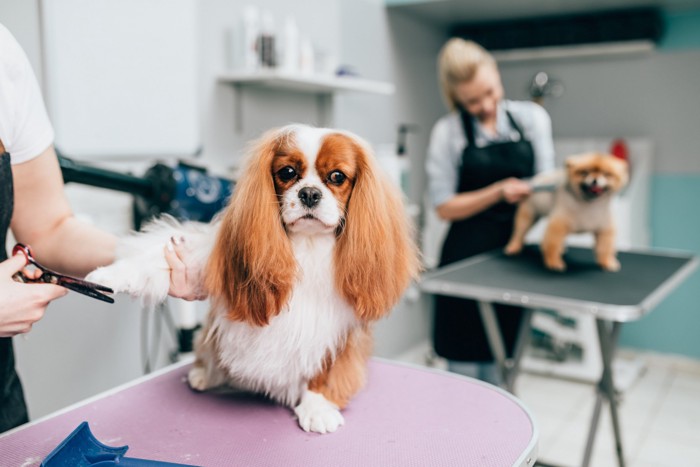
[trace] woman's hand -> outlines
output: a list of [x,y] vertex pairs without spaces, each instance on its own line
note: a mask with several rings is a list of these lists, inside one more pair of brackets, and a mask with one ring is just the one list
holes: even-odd
[[517,178],[511,177],[509,178],[499,181],[502,200],[510,204],[513,204],[518,202],[530,195],[532,191],[531,186],[529,183]]
[[185,248],[185,237],[172,237],[164,249],[165,258],[171,269],[170,274],[170,287],[168,293],[170,296],[183,299],[189,301],[206,299],[207,297],[202,288],[202,265],[196,264],[192,260],[190,252]]
[[[9,337],[30,331],[33,324],[42,318],[49,303],[67,293],[67,289],[57,285],[38,283],[23,283],[17,282],[11,277],[16,273],[22,270],[26,264],[26,260],[23,255],[19,254],[0,263],[0,337]],[[26,273],[30,277],[34,277],[34,273]]]

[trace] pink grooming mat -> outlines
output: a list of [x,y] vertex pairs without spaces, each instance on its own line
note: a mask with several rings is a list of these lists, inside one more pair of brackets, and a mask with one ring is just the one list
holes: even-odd
[[323,435],[305,432],[299,428],[291,410],[256,396],[237,394],[194,393],[184,381],[190,365],[181,365],[93,399],[62,412],[0,436],[0,465],[7,467],[38,465],[81,421],[88,421],[95,436],[109,446],[129,445],[129,457],[207,466],[403,466],[491,466],[532,465],[536,451],[537,432],[531,416],[518,400],[501,390],[469,378],[373,359],[369,365],[368,383],[343,412],[346,424],[334,433]]

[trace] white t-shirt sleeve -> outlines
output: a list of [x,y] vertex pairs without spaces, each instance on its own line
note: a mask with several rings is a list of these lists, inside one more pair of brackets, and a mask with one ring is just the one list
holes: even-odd
[[555,166],[555,154],[552,133],[552,124],[550,116],[542,106],[530,102],[532,111],[531,128],[532,137],[531,142],[535,155],[535,173],[545,172],[553,170]]
[[428,196],[434,207],[438,206],[452,198],[456,193],[458,183],[459,167],[461,160],[461,151],[456,151],[453,143],[456,138],[451,131],[450,115],[440,119],[434,126],[431,133],[425,167],[427,175],[427,182]]
[[54,142],[54,132],[49,120],[38,83],[29,61],[25,53],[12,35],[4,26],[0,25],[0,136],[6,149],[10,153],[12,165],[25,162],[39,155]]

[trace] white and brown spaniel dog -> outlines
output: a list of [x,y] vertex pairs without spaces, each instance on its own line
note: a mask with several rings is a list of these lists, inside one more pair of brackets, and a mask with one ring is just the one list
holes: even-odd
[[124,240],[118,253],[119,261],[93,272],[88,278],[151,301],[162,301],[168,292],[169,270],[161,250],[170,237],[184,237],[191,255],[190,264],[201,264],[201,285],[211,298],[211,309],[196,344],[196,360],[189,374],[189,385],[199,391],[223,385],[261,393],[293,408],[301,427],[306,431],[333,432],[345,422],[340,411],[364,384],[367,360],[371,352],[371,323],[389,313],[419,269],[418,254],[400,193],[381,173],[367,144],[349,132],[293,125],[268,132],[254,146],[228,207],[217,221],[209,225],[160,220],[144,232]]

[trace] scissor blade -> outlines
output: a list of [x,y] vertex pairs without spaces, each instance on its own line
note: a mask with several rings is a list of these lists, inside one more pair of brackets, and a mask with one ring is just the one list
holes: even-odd
[[111,297],[95,290],[91,288],[77,283],[69,282],[61,282],[58,284],[70,290],[80,293],[89,297],[93,298],[109,303],[114,303],[114,299]]
[[55,273],[52,273],[54,279],[50,281],[66,287],[70,285],[81,288],[85,290],[92,290],[104,292],[111,294],[114,293],[113,289],[103,285],[68,276]]
[[115,293],[114,292],[112,288],[99,284],[96,283],[83,280],[80,280],[76,282],[80,285],[90,288],[111,294]]

